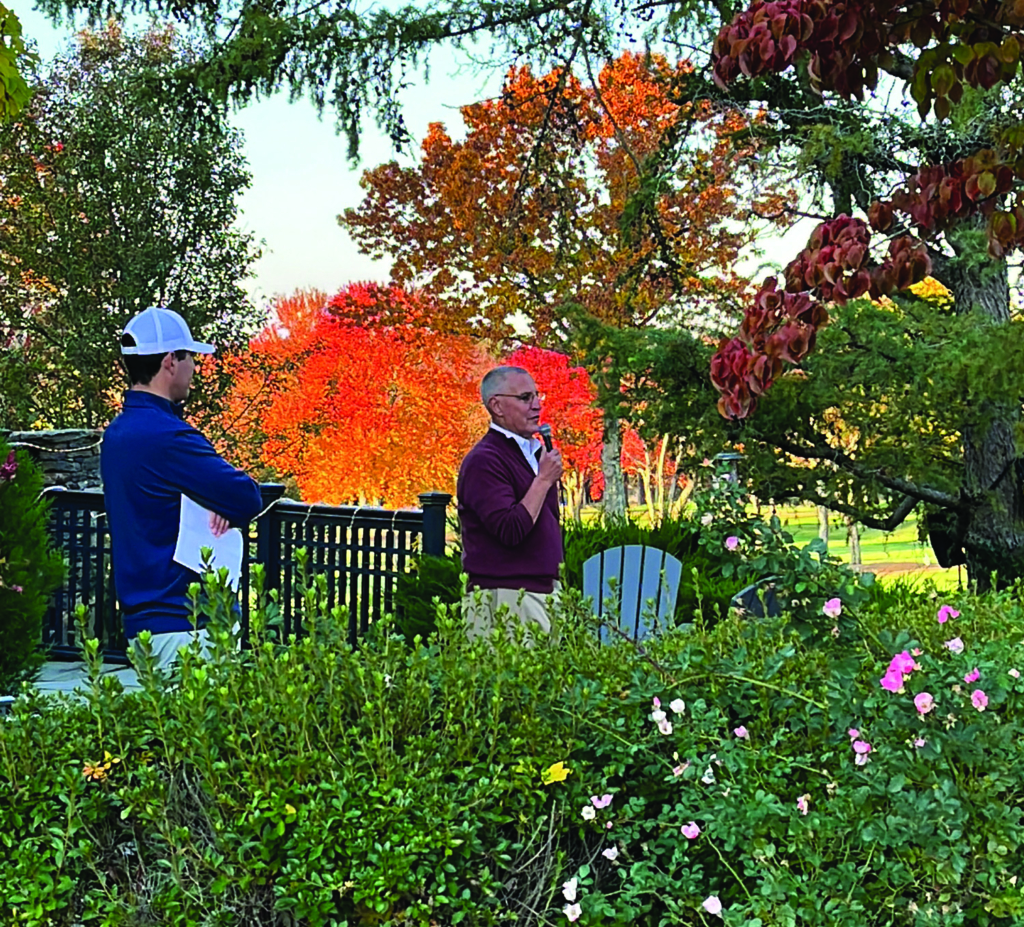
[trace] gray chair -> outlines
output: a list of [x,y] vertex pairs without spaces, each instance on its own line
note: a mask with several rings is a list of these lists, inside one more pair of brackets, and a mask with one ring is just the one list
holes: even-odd
[[777,596],[775,584],[778,576],[767,576],[742,589],[734,595],[730,601],[730,606],[741,610],[751,617],[762,618],[766,616],[777,617],[782,613],[782,608]]
[[623,634],[636,641],[642,640],[653,632],[656,626],[670,624],[674,616],[683,565],[676,557],[656,548],[638,545],[629,545],[611,548],[594,555],[583,564],[583,594],[590,599],[594,615],[603,622],[600,631],[601,640],[605,642],[614,636],[608,625],[617,625]]

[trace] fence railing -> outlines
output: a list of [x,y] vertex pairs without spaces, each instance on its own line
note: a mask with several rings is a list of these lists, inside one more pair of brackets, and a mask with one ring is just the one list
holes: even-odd
[[[435,492],[420,494],[421,509],[389,510],[372,507],[309,505],[281,498],[283,487],[277,484],[261,485],[266,512],[251,525],[244,551],[240,599],[243,634],[247,634],[250,605],[250,566],[255,562],[265,566],[265,588],[278,590],[284,633],[299,633],[299,580],[296,550],[306,548],[310,575],[324,574],[329,607],[348,605],[348,637],[353,644],[377,616],[393,611],[396,578],[408,570],[410,558],[419,553],[442,555],[445,549],[446,513],[451,495]],[[68,570],[65,582],[52,599],[44,622],[43,641],[53,659],[77,659],[81,648],[74,619],[78,604],[86,605],[88,634],[99,638],[106,661],[126,664],[126,642],[113,579],[111,546],[102,493],[93,491],[50,491],[50,526],[55,545],[64,551]]]

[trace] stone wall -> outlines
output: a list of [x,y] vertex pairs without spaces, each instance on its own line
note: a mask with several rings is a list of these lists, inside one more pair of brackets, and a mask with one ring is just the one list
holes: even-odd
[[99,463],[101,430],[66,429],[59,430],[12,432],[0,432],[10,445],[27,451],[42,470],[45,486],[61,486],[70,490],[79,489],[101,489]]

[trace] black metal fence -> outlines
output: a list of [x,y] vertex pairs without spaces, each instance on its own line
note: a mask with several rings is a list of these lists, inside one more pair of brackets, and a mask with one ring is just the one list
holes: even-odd
[[[266,511],[250,527],[244,554],[240,595],[244,634],[247,630],[250,605],[250,566],[255,562],[265,566],[265,589],[278,589],[284,633],[299,632],[299,578],[296,550],[307,549],[310,575],[324,574],[329,606],[348,605],[349,639],[353,644],[377,616],[393,610],[396,577],[408,570],[410,558],[419,553],[443,555],[445,548],[446,514],[451,495],[435,492],[420,494],[421,509],[389,510],[372,507],[309,505],[281,498],[283,487],[277,484],[261,485]],[[44,641],[53,659],[78,659],[80,649],[74,617],[78,604],[86,605],[89,634],[98,638],[107,661],[126,663],[126,643],[113,580],[110,538],[102,493],[86,491],[51,491],[51,534],[67,560],[67,579],[51,601],[44,623]]]

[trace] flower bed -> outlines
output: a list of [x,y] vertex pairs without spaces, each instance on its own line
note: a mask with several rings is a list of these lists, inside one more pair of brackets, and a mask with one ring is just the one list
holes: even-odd
[[203,665],[187,655],[176,688],[144,671],[142,693],[124,695],[113,680],[96,681],[86,703],[46,703],[41,696],[24,695],[0,731],[0,921],[30,924],[259,923],[336,924],[535,924],[918,925],[1020,924],[1024,914],[1020,864],[1024,697],[1021,605],[1009,594],[945,602],[925,596],[843,610],[850,634],[804,637],[780,620],[722,622],[709,631],[673,631],[641,653],[627,642],[601,647],[581,611],[570,606],[558,639],[527,648],[503,639],[470,643],[447,617],[433,643],[410,646],[379,629],[358,652],[345,645],[342,616],[322,613],[315,585],[306,598],[308,636],[286,647],[266,638],[276,605],[265,601],[257,615],[254,650],[236,655],[221,632],[219,662]]

